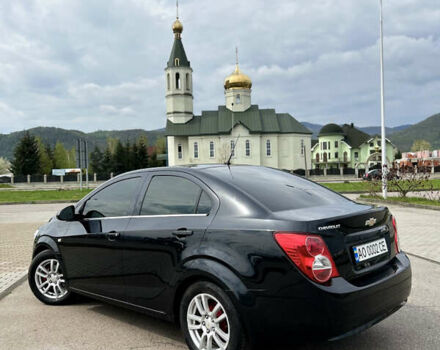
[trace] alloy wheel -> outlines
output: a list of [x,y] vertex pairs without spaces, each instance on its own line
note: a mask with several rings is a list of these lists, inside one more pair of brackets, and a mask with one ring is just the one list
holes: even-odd
[[61,268],[60,264],[58,260],[53,258],[51,259],[47,259],[43,261],[39,264],[35,270],[35,282],[38,289],[41,294],[47,298],[56,300],[61,298],[65,296],[68,292],[66,287],[65,280]]
[[218,299],[211,295],[206,293],[197,294],[191,301],[188,307],[187,314],[187,319],[188,331],[194,343],[199,350],[226,350],[230,337],[230,324],[225,309]]

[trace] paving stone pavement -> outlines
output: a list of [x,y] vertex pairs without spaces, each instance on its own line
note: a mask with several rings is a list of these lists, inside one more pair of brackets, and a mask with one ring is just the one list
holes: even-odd
[[[407,253],[435,261],[440,263],[440,212],[435,210],[422,209],[385,204],[396,218],[401,249]],[[347,195],[347,197],[354,200],[359,196],[356,194]]]
[[[32,204],[30,205],[0,205],[0,296],[4,292],[21,278],[26,275],[31,257],[33,234],[37,228],[67,204]],[[408,253],[440,263],[440,215],[438,211],[388,205],[397,220],[401,248]],[[359,195],[347,195],[350,199],[355,199]]]
[[31,257],[33,238],[33,234],[37,228],[45,222],[66,204],[45,204],[43,205],[0,205],[0,295],[22,278],[26,276]]

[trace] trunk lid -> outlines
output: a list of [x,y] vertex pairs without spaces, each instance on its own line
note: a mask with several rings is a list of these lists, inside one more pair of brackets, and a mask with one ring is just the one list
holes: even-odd
[[[396,250],[394,242],[394,231],[389,210],[385,207],[375,207],[352,202],[348,204],[312,207],[280,213],[283,217],[298,220],[307,218],[302,231],[321,236],[326,243],[337,267],[339,274],[347,280],[355,284],[362,284],[366,276],[379,273],[396,254]],[[383,239],[385,240],[387,252],[359,262],[356,261],[354,248]]]

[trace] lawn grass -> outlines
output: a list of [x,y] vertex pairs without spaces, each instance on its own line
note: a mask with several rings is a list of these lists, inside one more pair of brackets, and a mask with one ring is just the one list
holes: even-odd
[[[338,183],[321,183],[321,186],[322,185],[333,190],[337,192],[343,193],[350,192],[358,192],[360,193],[365,192],[369,192],[370,187],[371,189],[371,184],[366,181],[365,181],[360,182]],[[431,180],[428,180],[429,185],[432,185],[434,190],[435,189],[440,190],[440,179],[435,179]]]
[[14,187],[9,184],[0,184],[0,188],[12,188]]
[[82,191],[78,190],[44,190],[22,191],[0,191],[0,203],[9,203],[32,202],[37,202],[60,201],[78,201],[91,191],[91,189],[83,189]]
[[416,197],[388,197],[385,201],[382,196],[361,195],[360,198],[377,200],[380,201],[392,202],[401,203],[406,203],[420,205],[424,205],[439,206],[440,208],[440,201],[438,200],[432,200],[424,198]]

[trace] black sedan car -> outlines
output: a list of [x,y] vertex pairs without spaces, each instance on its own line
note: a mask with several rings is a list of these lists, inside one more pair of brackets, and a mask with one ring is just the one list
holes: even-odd
[[387,208],[359,204],[303,178],[270,168],[247,166],[210,165],[194,167],[161,168],[135,171],[113,178],[86,196],[75,205],[64,209],[36,232],[34,245],[33,258],[29,271],[29,284],[36,297],[45,303],[54,305],[65,303],[76,293],[109,302],[168,320],[179,321],[189,349],[235,350],[266,343],[295,343],[299,338],[318,339],[336,339],[362,331],[383,319],[405,304],[411,289],[411,271],[409,259],[399,248],[396,221]]

